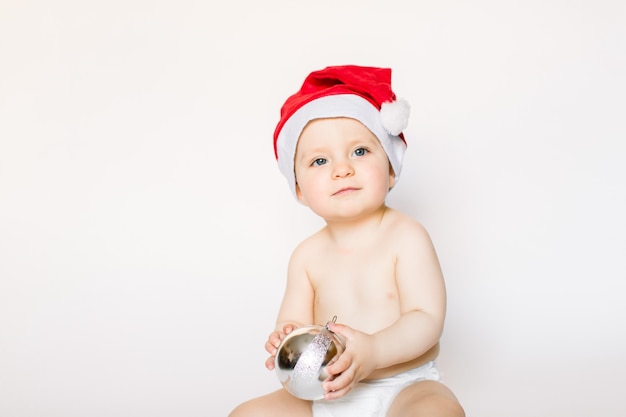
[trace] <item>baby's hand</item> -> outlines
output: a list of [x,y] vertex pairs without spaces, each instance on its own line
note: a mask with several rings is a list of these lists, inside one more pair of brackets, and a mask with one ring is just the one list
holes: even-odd
[[334,363],[326,366],[325,370],[331,376],[323,383],[323,387],[326,393],[324,399],[330,399],[339,398],[347,393],[360,381],[368,376],[376,369],[376,365],[373,359],[375,357],[373,336],[367,334],[356,330],[342,324],[328,323],[328,329],[344,338],[346,347],[344,351],[337,359]]
[[281,331],[276,330],[269,335],[268,339],[265,344],[265,349],[271,356],[266,360],[265,365],[268,370],[273,370],[275,365],[275,357],[277,350],[285,336],[292,332],[296,327],[294,324],[286,324]]

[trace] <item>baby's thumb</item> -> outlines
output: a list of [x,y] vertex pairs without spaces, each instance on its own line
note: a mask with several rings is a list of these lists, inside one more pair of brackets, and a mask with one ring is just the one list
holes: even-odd
[[349,327],[345,325],[329,322],[327,326],[330,331],[340,336],[345,340],[346,340],[350,339],[353,332],[353,330]]

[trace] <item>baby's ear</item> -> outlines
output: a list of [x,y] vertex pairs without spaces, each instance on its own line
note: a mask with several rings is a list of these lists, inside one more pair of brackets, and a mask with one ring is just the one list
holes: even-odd
[[390,175],[389,182],[389,190],[390,190],[395,186],[396,180],[395,172],[390,162],[389,165],[389,177]]

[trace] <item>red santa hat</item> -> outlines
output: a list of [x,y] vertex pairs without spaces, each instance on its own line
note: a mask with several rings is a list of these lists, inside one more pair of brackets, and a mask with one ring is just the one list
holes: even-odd
[[288,98],[281,109],[280,118],[274,133],[274,149],[280,171],[287,179],[290,189],[295,194],[294,158],[298,140],[303,129],[312,120],[323,118],[346,117],[358,120],[370,130],[379,140],[388,157],[397,181],[400,175],[406,144],[402,131],[407,127],[410,108],[405,100],[398,100],[391,88],[391,69],[348,65],[346,66],[331,66],[308,75],[299,91]]

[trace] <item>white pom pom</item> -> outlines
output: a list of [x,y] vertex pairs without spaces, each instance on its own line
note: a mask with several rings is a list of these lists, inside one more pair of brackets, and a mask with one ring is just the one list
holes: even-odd
[[410,111],[410,105],[405,99],[399,99],[393,102],[388,102],[382,103],[380,112],[381,122],[384,128],[391,134],[397,136],[407,127]]

